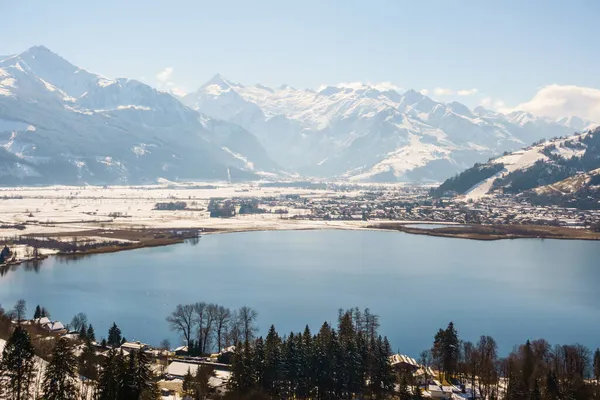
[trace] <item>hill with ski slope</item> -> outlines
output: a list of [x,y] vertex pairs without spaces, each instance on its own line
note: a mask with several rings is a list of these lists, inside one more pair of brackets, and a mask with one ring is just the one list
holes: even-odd
[[220,179],[256,179],[262,171],[275,172],[279,169],[253,135],[237,125],[212,119],[184,106],[170,94],[158,91],[140,82],[129,79],[108,79],[75,66],[43,46],[36,46],[18,55],[8,57],[0,61],[0,183],[4,185],[53,184],[102,184],[155,182],[160,178],[172,180]]
[[308,176],[333,177],[362,181],[440,181],[479,162],[507,150],[515,150],[544,137],[561,136],[589,127],[592,123],[576,118],[553,120],[518,111],[506,115],[478,107],[472,110],[459,102],[441,103],[413,90],[402,93],[375,85],[354,84],[323,87],[318,90],[293,88],[287,85],[271,88],[261,85],[247,86],[230,81],[218,74],[195,91],[181,98],[185,104],[212,117],[236,123],[256,135],[269,154],[275,161],[291,170]]
[[484,196],[497,195],[508,195],[521,196],[537,204],[551,204],[584,208],[598,208],[600,173],[600,127],[587,132],[540,142],[520,150],[490,160],[486,163],[478,164],[456,176],[447,180],[434,191],[438,195],[455,193],[474,200]]

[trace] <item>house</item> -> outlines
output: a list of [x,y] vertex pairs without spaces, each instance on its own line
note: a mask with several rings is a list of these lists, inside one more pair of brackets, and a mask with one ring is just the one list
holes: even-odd
[[62,323],[58,321],[55,321],[42,325],[43,328],[50,332],[50,333],[61,334],[67,333],[67,331]]
[[139,342],[124,342],[120,347],[121,349],[129,352],[136,351],[145,351],[149,349],[149,345]]
[[217,360],[221,356],[232,356],[235,352],[235,347],[233,344],[232,346],[226,347],[222,349],[217,353],[215,353],[211,354],[209,358],[212,360]]
[[423,366],[413,373],[415,380],[419,385],[428,385],[432,383],[434,384],[433,379],[436,375],[432,368],[428,367],[423,367]]
[[452,397],[452,392],[450,389],[449,393],[446,389],[446,391],[441,387],[437,385],[428,385],[428,390],[432,398],[445,399],[451,399]]
[[415,359],[405,355],[395,354],[389,357],[391,366],[394,368],[407,370],[412,372],[416,372],[420,367],[419,363]]
[[214,376],[209,378],[209,385],[220,395],[224,394],[227,390],[227,385],[232,374],[230,371],[224,370],[218,368],[230,367],[227,365],[212,363],[197,363],[177,361],[172,361],[167,368],[166,374],[177,379],[182,379],[189,372],[194,376],[199,365],[210,365],[215,367]]
[[186,346],[180,346],[174,350],[175,355],[178,356],[187,356],[188,354],[188,347]]
[[33,320],[34,324],[40,325],[43,326],[51,323],[52,322],[49,318],[45,317],[41,317]]

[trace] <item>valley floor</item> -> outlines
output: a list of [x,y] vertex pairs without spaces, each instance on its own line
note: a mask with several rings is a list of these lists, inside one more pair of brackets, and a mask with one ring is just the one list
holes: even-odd
[[[423,200],[427,189],[394,185],[364,186],[356,185],[346,188],[333,185],[317,189],[261,186],[257,184],[168,184],[150,186],[76,187],[61,186],[4,188],[0,190],[0,246],[8,245],[13,250],[9,261],[14,264],[56,253],[74,255],[108,252],[179,243],[206,234],[252,231],[280,230],[341,229],[363,230],[382,229],[417,234],[487,240],[510,238],[537,237],[568,239],[600,239],[600,234],[590,230],[519,225],[466,225],[451,227],[447,225],[460,222],[460,213],[451,211],[454,221],[435,210],[427,210],[430,214],[411,213],[391,216],[386,215],[387,203],[406,204]],[[230,203],[238,210],[240,205],[254,202],[261,213],[237,214],[229,218],[212,218],[209,209],[211,202]],[[438,229],[418,229],[403,224],[430,223],[437,214],[437,222],[445,225]],[[185,201],[185,208],[180,210],[157,209],[157,204],[172,204]],[[366,210],[370,210],[369,218],[363,218]]]
[[[166,245],[196,237],[200,234],[268,230],[340,229],[369,229],[366,221],[330,221],[301,219],[312,213],[308,208],[298,209],[286,205],[286,214],[272,214],[273,209],[285,207],[270,206],[283,196],[296,195],[309,199],[322,199],[332,195],[334,191],[291,188],[266,188],[250,185],[195,185],[171,187],[166,185],[127,187],[68,187],[62,186],[6,188],[0,189],[0,245],[8,244],[17,254],[15,263],[32,258],[33,246],[38,247],[40,256],[51,254],[70,252],[70,250],[53,248],[59,242],[77,247],[77,254],[109,252],[144,247]],[[207,208],[211,198],[266,198],[261,206],[268,213],[240,215],[229,218],[211,218]],[[186,210],[155,210],[155,204],[182,201],[187,203]],[[350,197],[359,195],[360,191],[347,193]]]

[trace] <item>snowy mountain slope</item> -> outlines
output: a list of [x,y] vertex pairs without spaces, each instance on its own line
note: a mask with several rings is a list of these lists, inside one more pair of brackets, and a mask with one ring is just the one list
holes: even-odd
[[520,112],[505,115],[480,108],[472,110],[460,103],[440,103],[411,89],[402,94],[394,90],[381,90],[371,85],[341,85],[324,87],[317,91],[308,89],[298,90],[286,85],[276,88],[269,88],[261,85],[247,86],[231,82],[219,74],[181,100],[194,109],[213,117],[236,123],[256,135],[272,158],[281,165],[307,175],[330,177],[335,176],[356,180],[441,180],[475,163],[507,150],[513,150],[544,137],[570,134],[577,129],[591,124],[575,118],[567,118],[555,121]]
[[576,194],[579,190],[588,186],[591,182],[596,184],[594,179],[600,166],[600,127],[587,132],[540,142],[536,144],[490,160],[484,164],[479,164],[444,182],[435,192],[440,195],[450,192],[464,194],[467,199],[477,199],[487,195],[500,194],[519,194],[553,196],[566,196]]
[[[244,179],[256,177],[255,171],[266,170],[272,172],[278,167],[267,155],[256,138],[239,126],[225,122],[216,122],[186,107],[169,94],[157,91],[135,80],[123,79],[109,80],[76,67],[44,47],[38,46],[0,62],[0,184],[55,183],[79,183],[152,182],[161,177],[169,179]],[[247,162],[222,149],[234,140],[246,146],[237,150]]]

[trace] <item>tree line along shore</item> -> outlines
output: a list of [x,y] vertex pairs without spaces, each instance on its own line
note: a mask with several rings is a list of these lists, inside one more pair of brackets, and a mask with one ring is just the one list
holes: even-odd
[[[256,324],[257,311],[245,306],[234,310],[215,304],[201,302],[178,306],[165,318],[171,329],[179,334],[183,345],[174,353],[166,340],[156,349],[126,341],[116,323],[109,328],[107,337],[99,339],[84,313],[79,313],[60,331],[49,330],[40,323],[49,319],[49,311],[37,305],[32,320],[26,320],[27,304],[21,300],[10,310],[0,309],[0,338],[4,344],[0,364],[0,399],[20,400],[37,399],[84,399],[113,400],[176,398],[203,399],[414,399],[429,398],[521,400],[600,399],[600,349],[591,350],[579,344],[551,346],[545,339],[530,340],[518,345],[505,357],[500,357],[495,340],[490,336],[482,336],[475,342],[461,340],[453,323],[434,334],[431,348],[423,350],[417,359],[392,353],[390,341],[379,333],[379,317],[366,309],[339,310],[336,324],[325,322],[314,334],[307,325],[303,331],[280,334],[272,324],[265,337],[259,336]],[[228,379],[219,389],[215,387],[216,368],[226,368]],[[178,377],[169,376],[170,366],[175,363],[186,363],[188,369]]]

